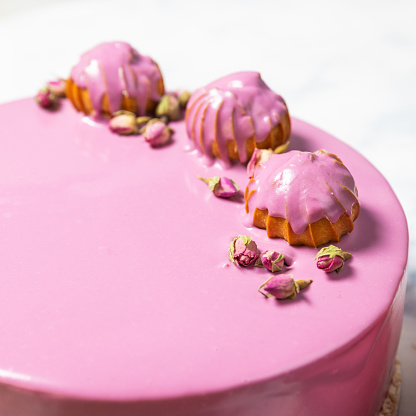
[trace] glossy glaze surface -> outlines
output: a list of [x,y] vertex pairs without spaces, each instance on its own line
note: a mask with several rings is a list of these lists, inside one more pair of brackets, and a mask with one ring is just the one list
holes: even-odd
[[188,136],[192,139],[198,151],[209,159],[213,159],[211,143],[215,141],[218,145],[222,161],[229,162],[229,158],[227,154],[227,142],[235,140],[241,162],[247,162],[246,141],[254,136],[257,142],[262,142],[270,134],[271,130],[279,124],[282,116],[288,112],[286,105],[282,97],[270,90],[258,72],[240,72],[225,76],[195,91],[188,103],[187,108],[186,127]]
[[295,150],[286,153],[273,155],[270,160],[257,166],[253,181],[250,181],[248,191],[250,195],[247,206],[249,211],[247,217],[247,222],[252,221],[255,208],[263,210],[267,209],[269,215],[287,219],[295,233],[300,234],[304,232],[307,226],[323,218],[327,218],[331,223],[335,223],[344,213],[351,217],[353,205],[359,204],[354,179],[344,164],[335,156],[324,151],[310,152],[300,152]]
[[[51,114],[37,107],[30,99],[0,106],[0,113],[9,120],[18,120],[23,111],[26,120],[17,131],[12,122],[2,129],[0,160],[1,219],[0,302],[0,368],[0,410],[9,416],[68,415],[149,415],[176,416],[275,415],[277,407],[286,415],[375,415],[386,391],[400,332],[403,307],[408,238],[405,218],[397,199],[383,177],[357,152],[320,130],[293,118],[292,149],[315,151],[324,148],[337,154],[350,170],[360,191],[361,212],[352,234],[342,237],[339,247],[353,254],[340,275],[327,275],[315,267],[315,248],[289,246],[284,240],[268,240],[264,230],[245,228],[242,222],[244,203],[242,194],[226,201],[215,197],[197,176],[209,177],[226,173],[244,189],[247,182],[245,166],[236,166],[224,172],[219,166],[204,167],[196,152],[185,151],[187,140],[183,123],[172,124],[175,132],[172,145],[154,150],[138,137],[121,137],[110,133],[106,126],[83,121],[67,102],[59,112]],[[227,251],[231,239],[238,234],[252,235],[260,249],[282,251],[294,261],[286,270],[299,279],[314,279],[313,283],[294,300],[276,301],[262,297],[256,289],[270,274],[263,269],[241,269],[229,262]]]
[[161,97],[157,89],[161,78],[159,68],[151,58],[140,54],[126,42],[106,42],[98,45],[82,55],[78,64],[73,67],[70,75],[75,84],[80,88],[88,90],[92,106],[96,116],[100,115],[104,95],[108,95],[109,107],[111,113],[120,109],[123,95],[136,99],[138,107],[138,114],[145,114],[148,100],[158,101]]

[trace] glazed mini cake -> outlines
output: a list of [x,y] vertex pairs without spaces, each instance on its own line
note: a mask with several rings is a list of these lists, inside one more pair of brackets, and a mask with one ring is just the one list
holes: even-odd
[[267,235],[272,238],[278,237],[286,240],[292,245],[308,245],[314,247],[330,242],[338,242],[341,236],[353,230],[353,222],[357,219],[360,209],[358,194],[353,177],[339,158],[332,154],[321,150],[313,153],[309,152],[292,151],[284,154],[274,155],[265,163],[258,165],[245,191],[246,211],[252,220],[253,225],[260,228],[267,229]]
[[270,148],[274,149],[287,141],[290,135],[290,119],[287,107],[282,97],[271,91],[262,79],[259,73],[253,72],[240,72],[223,77],[194,92],[188,103],[186,111],[186,127],[188,136],[201,154],[205,155],[208,160],[218,158],[229,165],[231,161],[238,160],[243,163],[249,160],[255,148]]
[[150,57],[141,55],[126,42],[110,42],[101,44],[90,50],[82,55],[80,61],[72,70],[66,86],[66,95],[78,111],[97,118],[101,115],[109,117],[118,110],[126,110],[141,115],[152,113],[164,92],[163,78],[158,66]]

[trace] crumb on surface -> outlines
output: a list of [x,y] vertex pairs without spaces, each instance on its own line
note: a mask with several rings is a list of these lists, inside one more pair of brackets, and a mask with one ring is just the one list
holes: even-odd
[[387,396],[382,406],[379,416],[397,416],[399,407],[400,394],[401,384],[402,379],[400,371],[400,361],[396,359],[395,369],[393,377],[389,388]]

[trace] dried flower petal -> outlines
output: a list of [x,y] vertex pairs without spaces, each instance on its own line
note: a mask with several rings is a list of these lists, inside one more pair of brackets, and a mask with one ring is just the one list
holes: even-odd
[[198,178],[205,182],[209,186],[210,190],[214,193],[215,196],[223,198],[227,198],[232,196],[236,194],[239,190],[238,185],[234,181],[230,179],[225,177],[221,177],[217,176],[209,178],[204,178],[198,175]]
[[315,258],[317,261],[317,267],[322,270],[328,273],[335,271],[338,273],[341,271],[344,265],[344,262],[352,257],[351,253],[345,252],[335,246],[331,245],[321,249]]
[[247,173],[250,178],[253,176],[256,166],[260,163],[264,163],[270,159],[273,154],[273,150],[271,149],[261,149],[255,148],[251,158],[247,166]]
[[168,116],[169,121],[174,121],[179,120],[180,116],[180,105],[178,97],[174,94],[165,94],[161,99],[159,103],[156,108],[156,117]]
[[50,88],[44,87],[39,91],[35,97],[35,101],[42,107],[47,109],[51,109],[58,106],[59,100],[49,89]]
[[189,91],[185,90],[179,90],[178,92],[177,90],[177,95],[179,102],[181,108],[186,108],[186,106],[192,94]]
[[287,141],[281,145],[274,149],[273,153],[276,154],[280,154],[285,152],[288,148],[290,144],[290,142],[289,140]]
[[291,299],[295,298],[297,294],[301,290],[307,287],[313,280],[294,280],[292,275],[278,274],[280,275],[273,275],[260,286],[258,290],[263,295],[268,298],[282,299],[291,298]]
[[139,129],[145,127],[147,123],[151,120],[151,117],[147,116],[141,116],[136,118],[136,122]]
[[256,243],[252,239],[250,236],[240,235],[234,238],[230,244],[229,251],[230,260],[234,263],[236,263],[242,266],[246,267],[254,263],[258,257],[258,252]]
[[138,134],[138,129],[136,121],[136,115],[133,113],[125,111],[122,111],[114,113],[115,116],[111,119],[109,123],[109,127],[111,131],[120,135],[127,135]]
[[260,257],[263,267],[264,267],[273,273],[282,271],[283,268],[285,263],[284,260],[284,255],[281,253],[277,252],[273,250],[269,250],[264,252],[260,255]]
[[48,82],[47,86],[48,88],[56,97],[63,98],[66,96],[65,87],[66,89],[66,81],[63,79],[59,79],[55,80],[52,80]]
[[169,142],[171,138],[172,131],[166,124],[161,121],[157,119],[152,119],[145,126],[143,135],[147,143],[148,143],[153,147],[157,147],[162,146]]

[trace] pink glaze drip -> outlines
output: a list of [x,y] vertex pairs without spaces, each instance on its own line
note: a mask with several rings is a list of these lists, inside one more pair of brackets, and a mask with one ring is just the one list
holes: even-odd
[[267,209],[270,216],[278,217],[287,219],[295,233],[300,234],[304,232],[308,225],[326,217],[333,224],[345,213],[351,217],[353,205],[359,204],[354,179],[346,167],[341,163],[337,157],[321,150],[313,153],[309,152],[292,151],[282,154],[273,155],[270,160],[256,168],[254,175],[254,182],[249,183],[249,192],[255,191],[250,197],[248,202],[251,224],[255,208],[263,210]]
[[71,70],[71,77],[77,86],[88,90],[96,118],[100,115],[100,111],[104,94],[108,95],[110,110],[114,112],[120,109],[123,95],[136,99],[138,106],[139,115],[145,115],[147,100],[159,101],[161,97],[158,91],[157,86],[161,78],[161,73],[156,63],[149,57],[140,54],[127,43],[123,42],[110,42],[100,44],[82,55],[79,63]]
[[191,138],[199,152],[213,159],[211,143],[217,141],[221,158],[225,162],[230,162],[227,153],[227,141],[236,141],[241,163],[247,161],[246,142],[251,137],[255,137],[256,142],[264,141],[272,129],[279,124],[282,116],[287,113],[287,107],[282,97],[271,91],[257,72],[239,72],[221,78],[194,92],[187,105],[186,129],[189,138]]
[[[282,239],[268,239],[263,230],[243,227],[240,215],[245,203],[240,195],[227,200],[216,198],[198,177],[224,176],[224,171],[216,165],[204,167],[195,153],[183,151],[187,141],[184,123],[171,123],[175,131],[171,145],[157,150],[138,138],[114,136],[105,125],[86,125],[66,101],[57,113],[47,113],[29,99],[1,106],[0,115],[11,122],[2,125],[0,163],[0,414],[10,416],[256,416],[323,416],[376,416],[389,382],[402,322],[408,242],[406,221],[399,203],[385,179],[358,152],[318,129],[293,118],[292,147],[313,151],[322,147],[337,153],[350,169],[360,190],[361,213],[353,232],[341,238],[340,249],[354,254],[337,277],[318,270],[314,258],[318,250],[308,247],[291,247]],[[273,250],[284,253],[293,263],[283,272],[292,273],[295,279],[313,279],[313,283],[293,300],[279,301],[265,299],[256,289],[271,275],[265,269],[237,267],[228,260],[227,248],[233,237],[242,233],[252,236],[260,250]],[[247,180],[245,166],[239,165],[226,172],[243,190]],[[25,123],[18,122],[25,113]]]

